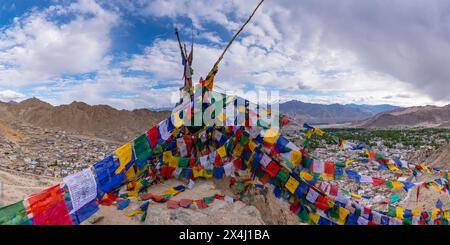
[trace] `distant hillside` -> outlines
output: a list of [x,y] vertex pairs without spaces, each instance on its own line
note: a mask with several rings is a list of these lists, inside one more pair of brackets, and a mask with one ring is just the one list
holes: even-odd
[[38,127],[45,128],[50,128],[73,132],[121,141],[132,139],[140,133],[144,132],[151,127],[170,115],[169,111],[153,111],[145,109],[138,109],[130,111],[126,110],[118,110],[112,107],[105,105],[94,105],[92,106],[82,102],[74,102],[68,105],[53,106],[36,98],[31,98],[18,103],[0,103],[1,120],[8,123],[17,122],[25,122]]
[[435,127],[450,128],[450,105],[441,107],[433,106],[427,106],[413,107],[398,109],[393,111],[380,113],[371,118],[354,123],[352,126],[366,128],[408,128],[423,127],[428,128]]
[[400,108],[399,107],[390,105],[368,105],[346,104],[347,105],[339,104],[321,104],[309,103],[293,100],[280,104],[280,111],[287,114],[296,119],[295,121],[313,123],[335,123],[352,122],[369,118],[380,112],[388,111]]

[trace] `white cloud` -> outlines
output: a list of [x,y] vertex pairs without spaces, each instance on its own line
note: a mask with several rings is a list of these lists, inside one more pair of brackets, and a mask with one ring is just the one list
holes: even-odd
[[24,94],[11,90],[4,90],[0,91],[0,101],[8,102],[11,101],[17,101],[21,100],[26,97],[25,96]]
[[[22,86],[50,81],[65,74],[71,74],[91,72],[100,68],[111,44],[109,33],[112,27],[116,25],[118,20],[117,14],[104,10],[94,0],[81,0],[65,8],[58,6],[53,6],[41,11],[35,10],[21,17],[16,18],[13,25],[0,31],[0,79],[0,84],[12,86]],[[52,19],[56,16],[74,14],[74,18],[65,23],[59,24]]]
[[[266,1],[239,39],[234,43],[219,68],[216,82],[225,88],[242,89],[244,84],[264,88],[280,88],[286,97],[301,98],[305,87],[317,94],[308,93],[306,100],[348,103],[354,102],[377,103],[393,103],[402,105],[435,104],[442,104],[450,101],[433,98],[432,93],[423,93],[422,86],[418,86],[392,70],[399,69],[415,69],[410,72],[418,72],[412,60],[406,60],[412,56],[398,57],[392,52],[386,56],[394,56],[397,60],[386,69],[367,64],[367,57],[363,50],[354,49],[339,43],[339,37],[346,41],[350,38],[356,43],[360,40],[362,44],[367,45],[365,37],[355,36],[354,29],[365,34],[372,24],[378,28],[377,23],[366,23],[364,30],[357,25],[352,26],[348,19],[360,20],[358,16],[348,15],[348,8],[337,8],[337,14],[332,15],[333,9],[328,9],[322,1]],[[155,17],[190,17],[196,26],[202,28],[208,23],[216,23],[233,32],[246,18],[258,1],[229,1],[225,3],[212,0],[184,1],[172,0],[141,2],[142,13]],[[139,58],[145,57],[145,64],[151,64],[153,60],[158,60],[158,63],[171,62],[172,66],[160,66],[151,68],[155,74],[162,74],[161,78],[165,77],[176,68],[179,57],[176,44],[170,40],[158,40]],[[218,46],[196,45],[194,55],[194,67],[197,76],[206,75],[221,50]],[[389,31],[392,39],[376,39],[387,43],[396,41],[403,29],[398,26]],[[330,16],[346,18],[347,30],[338,19],[331,20]],[[373,47],[378,49],[378,54],[382,54],[384,50],[376,43],[372,43]],[[395,10],[386,11],[390,16],[400,12]],[[407,11],[416,13],[423,17],[429,12],[421,15],[420,11]],[[358,4],[360,11],[367,4]],[[208,11],[193,11],[193,9],[208,9]],[[386,44],[386,53],[392,49]],[[162,48],[171,52],[158,52]],[[395,96],[399,94],[407,94],[408,96]],[[408,9],[404,4],[397,4]],[[330,26],[337,29],[330,31]],[[403,20],[409,17],[401,16]],[[135,65],[135,69],[142,69]],[[136,62],[138,57],[133,57]],[[342,31],[336,34],[336,30]],[[151,54],[148,50],[154,50]]]

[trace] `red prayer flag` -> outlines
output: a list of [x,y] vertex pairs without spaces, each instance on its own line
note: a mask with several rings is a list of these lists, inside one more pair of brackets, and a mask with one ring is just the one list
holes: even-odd
[[59,184],[52,187],[48,188],[44,190],[40,193],[32,195],[28,198],[29,204],[29,208],[33,216],[33,221],[35,225],[72,225],[73,223],[66,205],[62,191]]
[[372,185],[375,186],[380,186],[385,184],[385,180],[379,178],[373,177],[372,178]]
[[184,208],[189,208],[193,201],[194,200],[188,199],[181,199],[179,203],[179,207],[180,206]]
[[172,200],[168,200],[167,203],[167,208],[172,209],[177,209],[179,207],[179,203],[176,201]]
[[325,162],[324,165],[325,165],[324,168],[324,173],[328,175],[334,175],[334,171],[335,165],[333,162]]
[[222,165],[222,160],[219,154],[216,154],[214,162],[214,166],[217,167],[223,166]]
[[275,177],[278,173],[279,172],[281,167],[277,164],[275,162],[271,161],[267,166],[265,169],[265,170],[270,176]]
[[195,200],[196,203],[198,208],[201,209],[203,209],[209,207],[207,203],[205,201],[201,200]]
[[175,169],[174,167],[166,166],[162,166],[160,170],[160,175],[165,178],[168,179],[172,177],[173,175],[173,173]]
[[242,164],[243,166],[242,159],[240,158],[240,157],[233,160],[233,164],[236,169],[242,169]]
[[290,123],[291,121],[291,120],[288,116],[284,115],[282,115],[281,120],[281,125],[284,126]]
[[156,126],[152,128],[147,131],[147,134],[150,142],[150,146],[152,149],[156,146],[158,139],[158,129]]

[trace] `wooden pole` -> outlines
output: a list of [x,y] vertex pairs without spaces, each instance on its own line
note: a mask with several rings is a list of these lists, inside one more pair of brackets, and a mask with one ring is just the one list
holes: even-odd
[[213,75],[219,64],[223,58],[225,54],[238,35],[239,35],[244,28],[250,21],[260,6],[264,1],[265,0],[261,0],[247,20],[241,27],[234,35],[227,45],[226,47],[221,54],[218,59],[215,63],[213,67],[209,73],[206,79],[207,81],[209,77]]

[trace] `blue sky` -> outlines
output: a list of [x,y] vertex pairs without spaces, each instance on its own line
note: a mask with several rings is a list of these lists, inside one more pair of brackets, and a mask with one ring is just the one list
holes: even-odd
[[[66,1],[62,0],[20,1],[2,0],[0,4],[0,101],[19,101],[34,96],[56,105],[70,103],[75,100],[95,104],[106,104],[122,109],[168,107],[177,100],[178,89],[183,83],[180,56],[174,33],[174,26],[181,30],[182,38],[189,47],[192,25],[194,29],[194,82],[206,75],[225,44],[256,5],[258,0],[241,1],[199,0],[141,0],[137,1],[119,0],[108,1],[98,0]],[[266,0],[262,8],[229,51],[219,69],[216,85],[245,97],[253,90],[279,90],[283,100],[297,99],[308,102],[325,103],[355,103],[374,104],[387,103],[405,106],[431,104],[442,105],[450,102],[449,72],[446,67],[450,60],[450,30],[448,18],[449,8],[445,1],[426,2],[417,0],[381,1],[373,2],[345,0],[339,2],[303,0]]]

